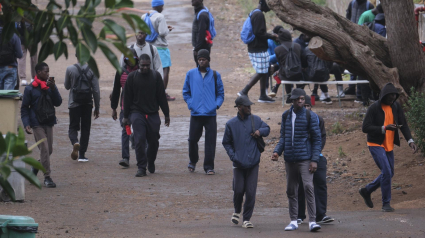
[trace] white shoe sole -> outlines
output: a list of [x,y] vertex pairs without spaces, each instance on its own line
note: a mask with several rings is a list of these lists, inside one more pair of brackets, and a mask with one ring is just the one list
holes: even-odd
[[263,103],[273,103],[276,101],[270,101],[262,100],[258,100],[258,102]]
[[276,97],[276,93],[272,92],[268,94],[268,96],[273,98]]
[[78,162],[84,162],[82,163],[87,162],[90,160],[82,159],[78,159]]

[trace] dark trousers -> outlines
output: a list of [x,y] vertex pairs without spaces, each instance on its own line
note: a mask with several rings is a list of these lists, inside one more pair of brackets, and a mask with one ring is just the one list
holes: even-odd
[[[327,161],[324,156],[320,156],[319,162],[317,164],[317,169],[313,177],[314,190],[316,209],[316,220],[319,221],[323,219],[326,215],[327,207],[327,186],[326,182],[327,166]],[[305,208],[306,210],[305,194],[303,189],[298,189],[298,219],[306,219]],[[303,187],[303,183],[300,177],[300,187]]]
[[119,119],[122,129],[121,141],[122,149],[122,158],[125,159],[130,159],[129,145],[130,137],[127,133],[125,128],[126,127],[122,125],[123,115],[123,110],[121,110]]
[[[85,152],[87,151],[89,140],[91,127],[91,123],[92,105],[87,104],[85,105],[81,105],[77,107],[69,109],[69,115],[70,121],[68,135],[72,145],[79,142],[80,146],[79,152],[80,158],[85,156]],[[81,128],[80,139],[80,143],[78,138],[78,132]]]
[[317,95],[318,88],[320,87],[320,88],[323,93],[327,93],[328,91],[328,86],[324,84],[316,84],[314,85],[313,94],[316,95]]
[[[159,146],[159,142],[160,134],[159,135],[161,121],[158,113],[147,115],[143,114],[139,112],[134,112],[130,114],[130,120],[133,130],[136,156],[138,169],[141,170],[146,170],[147,163],[153,163],[155,162]],[[147,141],[148,147],[147,152],[145,151],[146,143]]]
[[[196,64],[196,68],[197,67],[199,66],[197,56],[194,55],[194,60]],[[210,52],[210,57],[211,55],[211,47],[206,47],[208,48],[204,48]]]
[[383,205],[390,204],[391,198],[391,181],[394,174],[394,155],[393,151],[387,153],[383,147],[375,146],[370,146],[369,149],[372,156],[376,164],[381,171],[381,173],[374,181],[370,183],[366,186],[366,190],[370,193],[374,192],[376,190],[381,186],[382,199]]
[[333,63],[329,73],[334,75],[336,81],[343,81],[342,74],[343,70],[341,68],[337,63]]
[[201,137],[203,132],[203,128],[205,128],[205,148],[204,152],[205,156],[203,166],[206,173],[209,170],[214,170],[214,162],[216,146],[217,131],[217,127],[216,116],[191,116],[190,122],[189,139],[189,153],[190,163],[194,165],[198,162],[199,158],[199,152],[198,143]]
[[243,205],[243,221],[249,221],[253,213],[255,202],[256,193],[258,178],[259,165],[256,165],[255,167],[247,169],[243,169],[233,168],[233,186],[234,196],[233,198],[235,213],[241,213],[242,208],[242,204],[244,195],[245,195],[245,202]]

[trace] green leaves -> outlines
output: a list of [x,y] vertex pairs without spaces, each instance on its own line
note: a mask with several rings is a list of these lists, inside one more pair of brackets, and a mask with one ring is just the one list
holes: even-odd
[[97,78],[99,78],[99,72],[96,62],[93,58],[94,57],[90,57],[90,58],[87,63],[88,63],[89,67]]
[[60,32],[67,26],[72,23],[71,22],[69,15],[64,15],[62,16],[61,16],[57,22],[57,31]]
[[15,142],[13,147],[11,147],[11,152],[14,157],[26,155],[31,153],[27,148],[25,144],[25,135],[23,130],[21,126],[20,128],[19,126],[18,135],[19,136],[15,137]]
[[116,1],[114,0],[105,0],[105,7],[108,8],[114,8],[114,7],[116,3]]
[[0,177],[0,185],[11,199],[13,200],[11,201],[15,201],[15,195],[14,190],[10,184],[7,180],[8,179],[6,179],[2,177]]
[[46,172],[45,168],[44,168],[40,162],[30,157],[26,157],[20,160],[22,160],[22,161],[36,169],[43,171],[41,172]]
[[37,177],[29,170],[24,168],[14,167],[14,169],[28,181],[32,184],[36,186],[40,189],[41,189],[41,184]]
[[108,19],[106,19],[102,22],[115,34],[125,45],[126,41],[125,29],[121,26],[117,24],[112,20]]
[[149,34],[151,34],[150,28],[148,26],[139,16],[133,14],[129,14],[129,15],[135,22],[137,26],[137,29],[141,30],[146,33]]
[[[55,44],[53,49],[55,60],[59,60],[57,59],[66,51],[67,53],[67,47],[66,43],[59,41],[56,43]],[[67,56],[66,57],[67,59]]]
[[95,35],[92,31],[88,26],[84,26],[81,28],[81,32],[83,36],[84,41],[85,41],[92,51],[94,53],[96,52],[97,46],[97,40]]
[[133,1],[129,0],[123,0],[119,1],[115,6],[115,9],[117,9],[125,7],[133,8],[134,6],[134,5]]
[[45,43],[42,46],[40,50],[38,58],[38,62],[42,62],[52,53],[53,53],[54,44],[52,40],[49,37],[49,40]]
[[49,39],[53,29],[54,23],[54,17],[51,17],[49,21],[41,30],[41,42],[44,43]]
[[76,51],[77,57],[80,63],[81,64],[83,65],[84,64],[89,60],[91,56],[90,57],[90,52],[88,48],[82,43],[78,43],[76,49]]

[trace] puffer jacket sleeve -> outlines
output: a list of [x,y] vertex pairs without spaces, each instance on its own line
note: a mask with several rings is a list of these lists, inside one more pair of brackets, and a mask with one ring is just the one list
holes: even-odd
[[315,162],[318,162],[321,151],[321,133],[320,129],[318,116],[314,113],[311,113],[310,126],[310,130],[309,132],[311,140],[312,155],[311,160]]
[[280,156],[283,152],[284,151],[285,139],[285,122],[284,117],[285,111],[282,115],[281,126],[280,134],[280,138],[279,141],[274,150],[274,153],[276,153]]

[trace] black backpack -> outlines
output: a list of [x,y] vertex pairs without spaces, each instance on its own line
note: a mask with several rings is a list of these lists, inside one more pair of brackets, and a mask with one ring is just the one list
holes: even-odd
[[55,109],[52,100],[50,96],[47,92],[47,90],[43,90],[39,89],[41,93],[41,95],[39,99],[37,104],[36,117],[40,125],[41,124],[46,124],[53,121],[55,117]]
[[0,36],[0,66],[7,66],[12,64],[16,61],[14,49],[11,43],[9,42],[5,43],[7,44],[2,44],[2,40],[3,40]]
[[72,90],[73,94],[73,98],[74,102],[81,104],[87,104],[92,102],[92,94],[93,96],[92,87],[91,81],[93,77],[93,76],[89,79],[87,75],[87,73],[90,69],[88,67],[83,71],[79,65],[75,64],[74,66],[78,69],[79,73],[79,75],[74,83]]
[[286,59],[285,64],[282,68],[283,70],[283,75],[289,80],[298,80],[303,77],[302,72],[301,60],[300,59],[293,50],[294,45],[293,41],[292,44],[290,48],[289,49],[283,44],[281,44],[287,51]]

